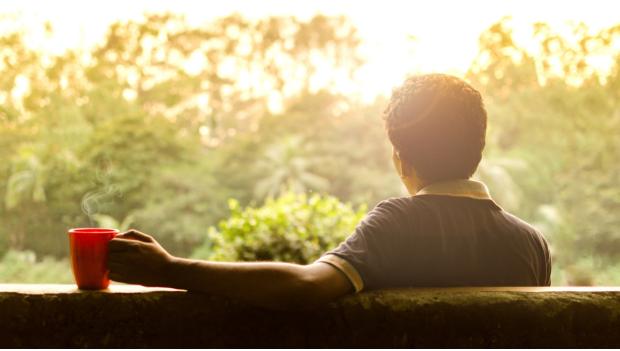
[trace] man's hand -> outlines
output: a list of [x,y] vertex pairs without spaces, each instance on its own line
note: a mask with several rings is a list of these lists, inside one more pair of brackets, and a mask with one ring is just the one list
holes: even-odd
[[153,237],[135,230],[130,230],[116,236],[109,244],[109,251],[108,264],[110,271],[110,279],[116,281],[134,284],[139,284],[147,286],[167,286],[167,270],[173,258]]

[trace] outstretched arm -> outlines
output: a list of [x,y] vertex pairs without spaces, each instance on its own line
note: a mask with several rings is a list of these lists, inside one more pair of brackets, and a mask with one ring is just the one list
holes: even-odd
[[112,280],[141,285],[169,287],[209,293],[238,299],[259,306],[277,309],[296,309],[314,306],[331,301],[353,291],[351,283],[340,271],[328,264],[319,262],[308,265],[273,262],[228,263],[186,259],[170,256],[151,236],[132,230],[118,236],[110,242],[109,260],[110,276]]

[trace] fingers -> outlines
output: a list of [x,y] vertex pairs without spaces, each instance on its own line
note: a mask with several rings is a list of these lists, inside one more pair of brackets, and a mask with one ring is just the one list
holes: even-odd
[[123,253],[117,255],[118,261],[112,260],[108,260],[108,271],[109,269],[108,278],[114,281],[132,284],[139,284],[147,286],[151,285],[153,279],[148,273],[144,271],[144,267],[141,267],[132,260],[133,256],[131,254]]
[[116,263],[120,263],[125,264],[133,261],[136,259],[136,255],[134,252],[128,251],[118,251],[114,252],[109,252],[108,259],[108,264]]
[[108,261],[108,271],[109,269],[108,278],[118,282],[129,283],[133,283],[135,279],[133,278],[133,274],[130,266],[127,264],[125,259],[122,259],[117,262],[117,261],[110,259]]
[[126,283],[133,283],[133,280],[122,274],[111,271],[110,272],[108,276],[109,278],[110,279],[114,281]]
[[113,272],[120,272],[123,270],[124,266],[123,264],[115,261],[109,260],[108,263],[108,269]]
[[122,264],[113,262],[108,262],[108,268],[110,272],[110,274],[114,274],[118,276],[120,276],[123,271],[123,267],[124,267]]
[[131,239],[146,242],[152,242],[154,241],[152,237],[151,236],[134,229],[131,229],[123,233],[117,235],[116,237],[124,239]]
[[145,242],[154,242],[154,240],[151,236],[134,229],[125,232],[117,235],[116,237],[118,238],[127,239],[131,239],[140,241]]
[[123,282],[127,281],[126,280],[123,273],[124,269],[124,265],[119,263],[117,263],[109,259],[108,261],[109,279],[116,281]]
[[139,246],[143,244],[134,240],[125,239],[119,238],[114,238],[108,242],[108,249],[110,253],[130,251],[136,250]]

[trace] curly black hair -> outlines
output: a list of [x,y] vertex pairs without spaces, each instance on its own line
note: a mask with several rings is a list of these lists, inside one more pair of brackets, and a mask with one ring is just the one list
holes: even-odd
[[487,115],[481,95],[476,89],[461,79],[445,74],[426,74],[409,77],[400,88],[395,89],[384,114],[385,126],[389,139],[402,160],[413,167],[418,175],[426,181],[433,182],[457,179],[467,179],[473,175],[481,159],[485,143]]

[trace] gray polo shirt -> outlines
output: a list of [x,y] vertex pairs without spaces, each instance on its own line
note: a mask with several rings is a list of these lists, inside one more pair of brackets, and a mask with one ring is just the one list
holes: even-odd
[[547,243],[543,235],[529,224],[501,209],[491,198],[485,185],[471,180],[457,180],[448,182],[430,184],[412,197],[393,198],[380,202],[357,226],[354,233],[336,248],[323,255],[318,261],[332,265],[344,273],[351,282],[356,291],[398,287],[498,286],[550,286],[551,262]]

